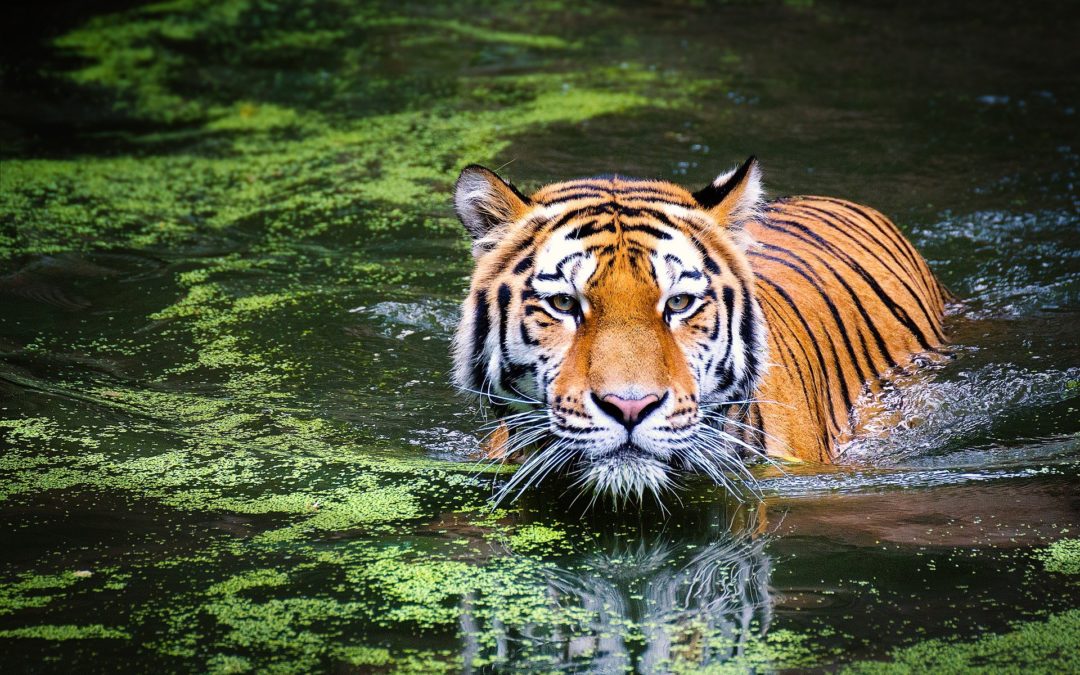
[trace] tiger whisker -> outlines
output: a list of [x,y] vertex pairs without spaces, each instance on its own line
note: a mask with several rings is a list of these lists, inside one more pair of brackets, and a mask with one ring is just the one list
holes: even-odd
[[761,434],[765,437],[782,444],[787,445],[783,440],[753,425],[731,418],[721,411],[709,409],[704,409],[699,412],[703,420],[714,420],[726,423],[731,423],[748,430]]
[[525,482],[516,491],[514,501],[542,476],[546,475],[555,468],[565,462],[572,454],[562,441],[556,441],[554,444],[533,456],[534,458],[522,465],[510,480],[502,486],[496,496],[493,508],[497,508],[507,496],[520,483]]
[[[780,465],[771,458],[763,453],[761,449],[749,444],[734,436],[721,430],[708,426],[701,428],[707,434],[714,434],[713,440],[738,445],[749,451],[753,455],[773,465]],[[753,478],[750,469],[746,469],[746,464],[740,461],[738,464],[741,471],[748,477]],[[702,440],[709,437],[705,435]]]
[[460,390],[472,393],[492,401],[498,400],[529,405],[544,405],[541,401],[534,399],[519,399],[498,394],[488,391],[477,390],[461,386]]

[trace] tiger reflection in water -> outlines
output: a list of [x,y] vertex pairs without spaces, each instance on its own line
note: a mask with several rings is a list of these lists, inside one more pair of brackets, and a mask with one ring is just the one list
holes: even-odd
[[770,537],[757,532],[759,522],[756,510],[739,509],[733,519],[714,515],[711,527],[694,526],[697,532],[710,532],[705,539],[673,539],[670,533],[611,535],[596,547],[600,549],[571,564],[554,569],[546,575],[547,604],[558,615],[585,614],[589,621],[559,630],[527,624],[509,625],[492,620],[488,625],[473,608],[479,599],[470,594],[463,599],[460,628],[464,641],[465,672],[477,672],[493,662],[518,671],[523,661],[541,665],[543,671],[622,672],[660,673],[669,671],[673,665],[700,666],[724,663],[743,655],[748,644],[767,634],[772,618],[772,600],[769,586],[771,563],[765,549]]

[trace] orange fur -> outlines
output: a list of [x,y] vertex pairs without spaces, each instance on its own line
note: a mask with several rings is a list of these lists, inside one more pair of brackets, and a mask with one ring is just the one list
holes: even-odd
[[[638,396],[670,394],[674,403],[665,420],[675,431],[701,422],[704,392],[687,355],[725,320],[733,324],[736,311],[744,320],[732,328],[754,352],[741,354],[754,387],[722,408],[729,433],[773,456],[820,462],[834,461],[838,446],[850,438],[852,407],[864,387],[892,369],[909,365],[914,355],[942,347],[945,292],[919,254],[888,219],[872,209],[825,197],[793,197],[762,204],[756,164],[751,160],[697,194],[667,182],[603,177],[548,185],[527,198],[486,170],[468,170],[459,184],[458,212],[476,240],[477,264],[456,342],[457,383],[474,390],[500,392],[509,399],[529,383],[527,377],[513,371],[507,343],[518,338],[537,352],[561,357],[560,369],[542,391],[532,393],[560,420],[586,419],[588,396],[630,391]],[[530,289],[531,266],[556,234],[576,225],[597,264],[581,294],[581,317],[572,331]],[[664,291],[658,284],[649,252],[668,227],[682,233],[715,268],[708,275],[713,295],[687,320],[675,323],[663,313]],[[764,321],[764,339],[755,342],[755,321]],[[490,182],[494,205],[484,200],[484,181]]]

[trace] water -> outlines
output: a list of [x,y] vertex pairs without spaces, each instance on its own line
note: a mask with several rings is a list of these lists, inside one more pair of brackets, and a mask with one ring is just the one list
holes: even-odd
[[[861,668],[880,660],[921,668],[950,663],[1058,671],[1071,667],[1079,634],[1076,537],[1080,527],[1080,376],[1076,12],[1053,4],[843,5],[815,2],[615,8],[602,4],[365,5],[292,0],[282,3],[113,3],[109,11],[24,9],[4,50],[0,183],[0,532],[0,656],[7,672],[165,668],[172,671],[500,672],[514,670],[599,672]],[[668,512],[586,512],[555,484],[493,512],[487,500],[503,476],[474,462],[485,415],[447,386],[449,339],[470,268],[467,240],[452,216],[448,192],[460,165],[483,161],[529,189],[550,180],[607,171],[671,178],[696,188],[751,153],[759,155],[771,194],[819,193],[855,199],[892,215],[963,302],[949,319],[954,358],[881,387],[842,466],[759,470],[763,502],[738,502],[705,485],[693,485]]]

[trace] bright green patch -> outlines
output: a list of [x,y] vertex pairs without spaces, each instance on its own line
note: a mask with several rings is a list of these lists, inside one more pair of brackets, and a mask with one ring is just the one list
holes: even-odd
[[63,596],[65,590],[79,582],[82,577],[72,573],[63,573],[59,574],[40,576],[24,574],[16,581],[0,585],[0,616],[6,615],[22,609],[42,607]]
[[949,642],[941,640],[931,640],[894,651],[892,662],[870,662],[853,664],[841,671],[851,675],[861,674],[876,675],[911,673],[957,673],[1014,672],[1054,674],[1080,671],[1080,609],[1050,617],[1046,622],[1029,622],[1018,624],[1014,630],[1005,634],[987,636],[971,642]]
[[76,625],[43,625],[12,629],[0,630],[0,639],[32,639],[54,641],[59,641],[89,639],[126,639],[130,637],[127,632],[95,624],[82,626]]
[[1053,543],[1047,548],[1040,552],[1039,556],[1043,561],[1048,572],[1073,575],[1080,574],[1080,539],[1065,539]]
[[511,546],[515,552],[524,553],[550,552],[554,549],[565,548],[566,533],[541,525],[533,524],[518,528],[509,539]]
[[262,569],[237,575],[227,580],[213,585],[207,589],[207,593],[213,595],[219,594],[224,595],[233,595],[248,589],[269,586],[281,586],[288,582],[289,576],[276,570]]

